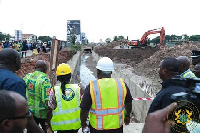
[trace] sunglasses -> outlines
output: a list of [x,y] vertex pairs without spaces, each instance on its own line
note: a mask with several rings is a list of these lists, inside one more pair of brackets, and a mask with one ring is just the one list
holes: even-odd
[[11,118],[6,118],[0,121],[0,123],[6,119],[14,120],[18,119],[22,119],[31,117],[32,114],[30,110],[26,113],[27,114],[23,116],[19,116]]

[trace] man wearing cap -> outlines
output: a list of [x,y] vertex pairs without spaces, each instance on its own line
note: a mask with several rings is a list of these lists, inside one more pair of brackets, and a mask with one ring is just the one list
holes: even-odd
[[111,78],[111,74],[114,69],[113,63],[111,59],[107,57],[102,57],[98,62],[96,67],[97,69],[97,76],[98,80],[92,81],[90,81],[89,85],[86,87],[81,104],[81,123],[83,132],[88,132],[88,127],[86,123],[87,118],[89,113],[89,123],[90,133],[123,133],[123,124],[128,125],[130,122],[130,115],[132,108],[132,97],[130,93],[130,91],[128,87],[121,78]]
[[[50,94],[51,86],[50,79],[48,78],[46,73],[47,71],[47,66],[46,62],[42,60],[38,60],[36,63],[36,71],[32,73],[28,73],[24,78],[24,80],[26,83],[26,93],[28,104],[30,109],[33,114],[35,122],[39,125],[40,124],[41,126],[45,133],[46,131],[46,122],[47,116],[49,116],[50,111],[48,108],[49,92]],[[30,132],[29,130],[28,133]]]

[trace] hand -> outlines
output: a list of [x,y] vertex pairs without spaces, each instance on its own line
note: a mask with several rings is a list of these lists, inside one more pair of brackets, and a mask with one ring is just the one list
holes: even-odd
[[52,128],[51,130],[51,126],[47,127],[49,128],[46,128],[47,133],[53,133]]
[[89,130],[88,126],[84,126],[86,127],[82,127],[82,133],[89,133],[90,130]]
[[165,108],[161,110],[159,110],[149,114],[147,117],[143,130],[143,132],[141,133],[170,133],[170,126],[167,120],[167,116],[169,112],[170,113],[177,105],[177,103],[173,103],[171,104]]
[[79,76],[78,74],[77,76],[77,80],[79,84],[81,81],[80,77]]
[[130,117],[129,116],[125,116],[125,120],[124,121],[125,125],[129,125],[130,121]]

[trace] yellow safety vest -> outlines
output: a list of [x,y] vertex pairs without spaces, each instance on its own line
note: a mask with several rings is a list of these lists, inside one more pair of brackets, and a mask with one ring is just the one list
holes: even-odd
[[191,72],[193,71],[190,71],[192,70],[188,71],[185,73],[184,73],[182,77],[185,78],[196,78],[195,74]]
[[90,109],[89,120],[92,127],[98,130],[117,129],[121,127],[123,125],[124,121],[124,107],[125,99],[127,92],[127,90],[123,81],[121,78],[115,78],[117,79],[111,78],[104,78],[95,81],[91,81],[90,84],[90,91],[92,102],[91,108]]
[[80,128],[81,127],[80,114],[80,87],[76,84],[66,84],[65,87],[65,95],[63,95],[61,90],[60,86],[54,86],[57,105],[57,106],[55,110],[53,110],[53,115],[51,121],[51,126],[53,131],[64,130],[75,130]]

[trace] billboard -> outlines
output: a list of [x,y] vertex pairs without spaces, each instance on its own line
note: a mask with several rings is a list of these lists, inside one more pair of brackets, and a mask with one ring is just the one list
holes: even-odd
[[70,42],[71,38],[72,35],[76,35],[76,41],[80,42],[81,38],[81,31],[80,24],[80,20],[68,20],[67,23],[67,43],[72,43]]

